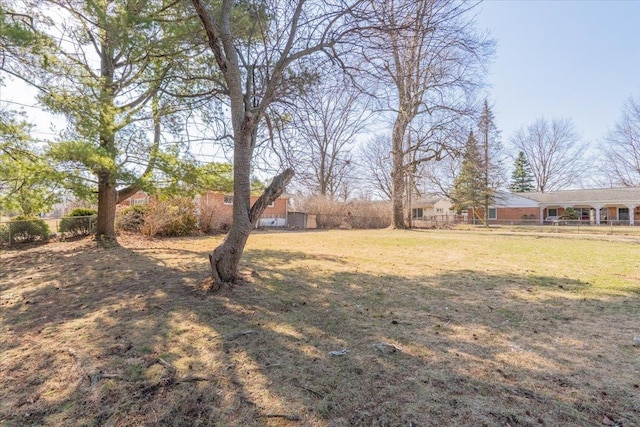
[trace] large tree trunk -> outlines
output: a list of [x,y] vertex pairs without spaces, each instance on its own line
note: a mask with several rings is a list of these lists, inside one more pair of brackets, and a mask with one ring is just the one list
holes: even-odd
[[233,283],[237,278],[238,270],[238,266],[243,253],[246,242],[252,229],[251,223],[249,221],[247,216],[239,221],[235,218],[229,231],[223,243],[217,247],[209,257],[214,282],[217,286],[226,283]]
[[110,172],[102,172],[98,174],[98,215],[96,225],[96,238],[99,240],[115,240],[116,236],[115,231],[115,215],[117,194],[115,180]]
[[406,228],[404,217],[405,176],[404,160],[404,138],[408,123],[404,118],[402,112],[399,112],[399,116],[395,121],[392,134],[392,169],[391,173],[392,185],[392,227],[398,229],[402,229]]
[[[114,107],[115,103],[113,77],[114,79],[114,51],[110,41],[110,35],[104,27],[101,31],[101,51],[100,55],[101,65],[100,73],[101,79],[99,102],[99,131],[100,147],[110,154],[112,161],[116,158],[115,141]],[[115,213],[117,201],[117,195],[116,180],[114,171],[109,169],[102,169],[97,172],[98,178],[98,212],[96,226],[96,239],[100,241],[115,241],[116,237],[115,228]]]
[[231,283],[237,279],[239,263],[243,253],[249,235],[267,206],[278,198],[282,193],[294,175],[293,169],[287,169],[279,175],[275,177],[272,183],[268,186],[260,197],[253,205],[250,209],[244,209],[245,205],[239,206],[237,211],[241,212],[241,216],[236,217],[236,201],[234,195],[234,220],[230,230],[222,244],[216,248],[209,257],[213,279],[216,284]]

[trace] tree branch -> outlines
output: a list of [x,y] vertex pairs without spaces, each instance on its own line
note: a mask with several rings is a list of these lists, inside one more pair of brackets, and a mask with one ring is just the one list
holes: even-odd
[[261,196],[256,201],[251,208],[249,217],[252,224],[255,225],[267,206],[275,201],[283,192],[286,186],[291,180],[295,174],[292,168],[287,168],[282,173],[275,177],[270,185],[266,188]]

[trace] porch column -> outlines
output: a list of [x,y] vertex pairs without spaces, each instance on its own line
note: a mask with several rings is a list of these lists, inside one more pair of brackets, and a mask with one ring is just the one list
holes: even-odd
[[539,222],[542,226],[544,223],[544,213],[545,207],[543,206],[542,205],[539,209],[540,213]]
[[600,213],[602,206],[598,205],[594,205],[593,207],[595,210],[595,225],[600,225],[601,218]]
[[637,205],[627,205],[627,207],[629,211],[629,224],[632,226],[634,226],[635,213],[635,207],[636,209]]

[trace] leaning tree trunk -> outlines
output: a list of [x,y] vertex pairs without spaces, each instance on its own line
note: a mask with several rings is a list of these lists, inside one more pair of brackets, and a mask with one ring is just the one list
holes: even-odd
[[209,257],[214,284],[231,283],[237,279],[239,262],[242,256],[247,239],[267,206],[276,200],[282,193],[294,175],[294,170],[288,168],[276,177],[249,210],[243,201],[236,201],[234,195],[234,221],[223,243],[215,249]]

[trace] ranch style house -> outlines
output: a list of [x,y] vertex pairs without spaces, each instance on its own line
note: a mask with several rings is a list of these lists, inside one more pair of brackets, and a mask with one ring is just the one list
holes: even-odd
[[[640,225],[640,187],[626,187],[623,188],[566,190],[543,193],[538,192],[526,193],[518,193],[498,192],[489,208],[488,217],[489,223],[554,224],[565,223],[591,225]],[[484,214],[482,208],[464,210],[461,215],[454,215],[451,211],[451,202],[444,198],[417,198],[412,205],[412,218],[415,225],[419,227],[421,222],[447,222],[451,221],[479,223]],[[566,220],[565,215],[571,207],[574,219]]]

